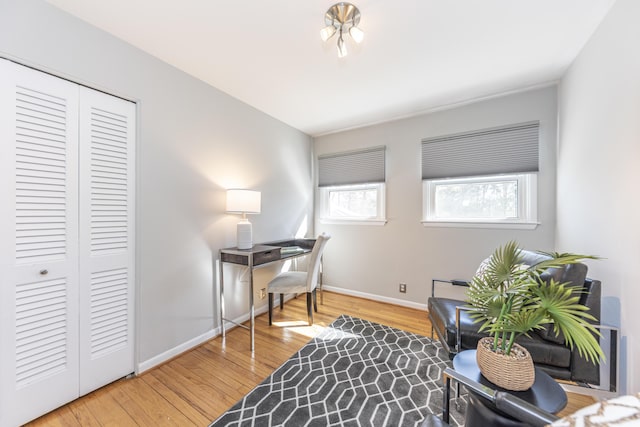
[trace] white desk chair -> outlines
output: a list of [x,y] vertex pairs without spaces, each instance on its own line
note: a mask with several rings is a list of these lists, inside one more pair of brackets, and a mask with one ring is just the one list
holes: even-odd
[[318,282],[322,253],[327,242],[331,237],[323,233],[318,236],[311,252],[307,271],[290,271],[281,273],[267,284],[268,300],[269,325],[272,325],[273,298],[274,293],[280,293],[280,308],[283,309],[284,299],[284,294],[289,293],[306,293],[308,320],[309,325],[313,325],[313,312],[311,308],[312,298],[313,300],[313,308],[317,313],[317,301],[316,290]]

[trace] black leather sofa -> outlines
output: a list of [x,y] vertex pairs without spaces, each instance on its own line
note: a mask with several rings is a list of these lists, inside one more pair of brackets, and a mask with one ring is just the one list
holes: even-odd
[[[523,336],[516,340],[530,352],[535,365],[554,378],[574,381],[579,383],[600,384],[599,367],[580,356],[577,350],[572,351],[565,345],[563,336],[556,336],[552,329],[552,324],[548,327],[532,333],[530,337]],[[478,331],[480,324],[475,324],[464,309],[456,308],[465,306],[465,301],[435,297],[432,287],[432,296],[428,301],[428,315],[433,328],[444,348],[448,351],[451,358],[459,351],[476,348],[478,340],[487,335]],[[550,269],[541,276],[547,280],[551,278],[561,283],[567,283],[580,288],[580,302],[589,308],[589,313],[600,320],[601,281],[586,278],[587,266],[583,264],[574,264],[557,269]],[[549,256],[529,251],[522,251],[524,265],[534,265]],[[465,285],[462,281],[442,281],[460,285]],[[459,336],[456,324],[457,316],[459,317]],[[440,280],[435,279],[433,285]]]

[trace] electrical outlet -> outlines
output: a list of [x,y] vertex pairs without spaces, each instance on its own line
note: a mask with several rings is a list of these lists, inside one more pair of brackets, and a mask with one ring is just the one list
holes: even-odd
[[406,283],[400,283],[399,286],[399,292],[402,293],[406,293],[407,287]]
[[260,299],[265,299],[266,297],[266,288],[261,288],[260,291]]

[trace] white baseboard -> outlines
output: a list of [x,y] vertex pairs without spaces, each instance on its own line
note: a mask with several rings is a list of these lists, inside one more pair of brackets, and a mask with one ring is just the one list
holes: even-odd
[[[136,374],[140,374],[161,364],[220,335],[221,331],[220,327],[217,327],[149,359],[141,362],[137,364]],[[422,310],[427,310],[427,305],[408,301],[400,299],[387,297],[331,286],[323,286],[323,289],[331,292],[353,296],[371,300]],[[247,313],[232,320],[236,323],[242,323],[249,320],[249,313]],[[269,308],[265,305],[256,309],[255,314],[257,316],[266,312]],[[279,298],[274,298],[274,306],[279,305]],[[234,325],[229,322],[224,325],[228,328]],[[293,298],[293,294],[284,299],[287,300]]]
[[[217,327],[164,352],[145,361],[138,363],[135,373],[138,375],[163,363],[212,339],[215,338],[221,334],[221,328]],[[240,324],[249,320],[249,312],[234,319],[233,322]],[[255,317],[268,311],[267,305],[255,309]],[[224,324],[227,329],[234,326],[230,321]],[[274,298],[274,307],[279,303],[279,297]],[[293,297],[293,294],[288,298],[285,297],[285,301]]]
[[177,346],[149,359],[138,363],[136,371],[136,374],[140,374],[169,360],[215,337],[220,334],[220,328],[216,328],[200,335]]
[[392,298],[348,289],[330,286],[323,285],[323,289],[331,292],[353,296],[371,300],[381,302],[412,308],[420,310],[427,310],[427,305],[404,300],[402,299]]

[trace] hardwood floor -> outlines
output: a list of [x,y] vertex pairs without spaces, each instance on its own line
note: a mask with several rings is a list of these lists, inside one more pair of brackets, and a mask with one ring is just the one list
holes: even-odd
[[[324,303],[314,317],[315,323],[310,327],[306,325],[306,311],[305,298],[300,297],[286,303],[284,310],[274,309],[274,326],[269,327],[266,314],[256,317],[255,352],[254,356],[249,350],[248,332],[240,327],[229,331],[225,343],[218,337],[134,378],[120,380],[72,402],[32,422],[29,426],[176,426],[205,426],[226,410],[259,383],[340,314],[347,314],[423,335],[430,336],[430,325],[425,312],[417,310],[333,293],[325,292]],[[560,414],[570,413],[594,402],[590,397],[570,394],[568,407]]]

